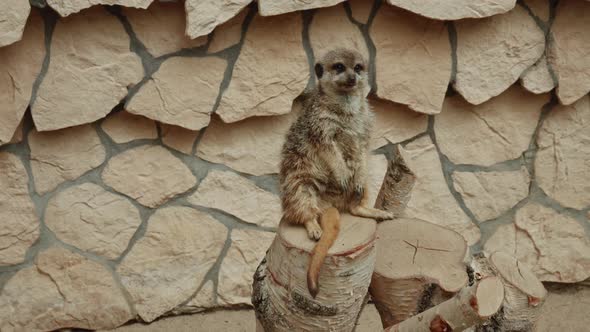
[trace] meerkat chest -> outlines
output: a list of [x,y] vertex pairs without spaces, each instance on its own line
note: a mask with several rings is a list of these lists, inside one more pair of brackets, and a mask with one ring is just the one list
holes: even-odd
[[360,147],[364,146],[369,136],[369,123],[366,112],[361,109],[356,109],[355,112],[351,112],[352,115],[345,117],[340,121],[339,135],[339,140],[344,147]]
[[362,151],[366,141],[363,126],[355,121],[346,123],[340,128],[336,132],[334,139],[345,161],[357,161],[361,159]]
[[341,106],[346,113],[351,114],[357,114],[361,112],[362,112],[363,103],[363,99],[356,97],[352,98],[346,98],[341,104]]

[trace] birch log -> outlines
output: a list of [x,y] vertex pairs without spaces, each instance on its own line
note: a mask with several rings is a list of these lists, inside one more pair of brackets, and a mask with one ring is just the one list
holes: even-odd
[[444,302],[406,320],[398,324],[385,329],[385,332],[444,332],[448,331],[459,332],[471,327],[488,319],[493,315],[501,308],[504,297],[504,287],[500,279],[494,276],[490,276],[482,279],[470,287],[462,289],[459,293],[452,298]]
[[467,248],[467,244],[461,235],[449,229],[417,219],[409,218],[401,218],[380,223],[377,228],[377,260],[370,287],[370,294],[380,315],[384,327],[391,326],[419,313],[432,306],[434,293],[443,294],[439,303],[449,298],[467,284],[468,280],[464,259]]
[[375,207],[384,210],[394,212],[397,216],[401,216],[411,196],[411,191],[414,186],[416,178],[415,174],[407,167],[396,146],[394,152],[394,158],[388,162],[388,167],[378,195],[376,200]]
[[340,234],[328,254],[320,272],[319,283],[319,293],[314,300],[308,292],[306,277],[310,253],[316,242],[309,240],[304,227],[281,224],[277,234],[264,259],[259,266],[254,276],[252,301],[257,319],[257,331],[340,331],[345,332],[354,330],[356,320],[365,301],[375,263],[376,253],[375,247],[376,231],[376,221],[342,214]]
[[492,317],[490,321],[477,327],[476,331],[482,332],[487,331],[501,332],[506,331],[531,331],[537,319],[543,304],[547,295],[547,292],[543,285],[528,267],[509,254],[502,252],[496,252],[491,255],[483,252],[473,256],[472,265],[476,279],[487,277],[485,276],[495,275],[499,277],[504,285],[505,289],[505,297],[502,310]]

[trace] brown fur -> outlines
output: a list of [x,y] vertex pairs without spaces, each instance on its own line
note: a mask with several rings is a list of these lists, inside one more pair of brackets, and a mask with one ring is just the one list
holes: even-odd
[[327,53],[315,67],[319,85],[303,100],[303,110],[288,132],[282,152],[282,161],[280,167],[280,186],[284,221],[304,225],[310,238],[320,241],[313,250],[308,273],[308,286],[311,293],[315,298],[320,268],[328,250],[338,235],[339,227],[339,211],[378,220],[391,219],[395,216],[390,212],[375,209],[367,206],[366,184],[367,180],[366,166],[368,150],[373,121],[373,116],[366,99],[366,93],[368,85],[367,64],[359,53],[349,50],[339,49]]

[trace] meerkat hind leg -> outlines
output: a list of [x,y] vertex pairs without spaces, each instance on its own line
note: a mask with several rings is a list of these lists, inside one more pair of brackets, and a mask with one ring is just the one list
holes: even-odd
[[374,208],[366,207],[361,205],[357,205],[350,208],[350,213],[356,216],[374,219],[378,221],[393,219],[395,218],[395,214],[392,212],[381,210]]
[[317,220],[316,219],[312,219],[312,220],[305,222],[304,225],[307,231],[309,238],[316,241],[320,239],[322,235],[322,229]]
[[356,216],[374,219],[378,221],[393,219],[395,218],[395,213],[391,212],[369,207],[367,206],[369,197],[368,195],[368,191],[364,189],[362,199],[358,205],[352,205],[350,208],[350,213]]

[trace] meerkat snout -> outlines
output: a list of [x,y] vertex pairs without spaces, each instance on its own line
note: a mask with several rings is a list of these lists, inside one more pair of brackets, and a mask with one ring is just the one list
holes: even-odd
[[352,86],[351,87],[356,85],[356,76],[352,75],[348,77],[347,84],[348,86]]

